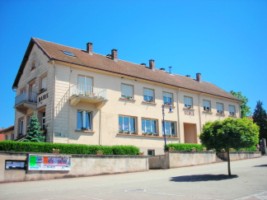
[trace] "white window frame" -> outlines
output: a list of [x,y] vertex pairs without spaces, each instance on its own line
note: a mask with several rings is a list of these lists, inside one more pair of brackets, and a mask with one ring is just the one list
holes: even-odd
[[121,86],[121,98],[131,100],[135,99],[134,98],[134,86],[129,84],[122,83]]
[[165,127],[165,133],[166,136],[170,136],[174,137],[178,135],[177,134],[176,122],[172,121],[170,121],[164,120],[165,124],[165,126],[164,126],[163,123],[162,121],[162,134],[164,137],[164,128]]
[[24,118],[19,118],[18,121],[18,135],[25,135],[24,130]]
[[137,118],[132,116],[120,115],[119,116],[119,131],[120,133],[135,134],[137,133]]
[[193,97],[188,96],[184,96],[184,107],[188,109],[194,108],[193,107]]
[[142,134],[147,135],[158,135],[157,127],[158,121],[155,119],[146,118],[142,118]]
[[[77,115],[76,126],[76,130],[82,131],[83,130],[88,130],[92,131],[93,129],[93,113],[92,111],[82,110],[77,110],[77,114],[76,117]],[[88,120],[87,118],[88,116]],[[82,121],[79,121],[80,120]]]
[[219,102],[216,102],[216,106],[217,114],[223,115],[224,113],[224,104]]
[[155,93],[153,89],[148,88],[144,88],[144,93],[143,98],[144,102],[155,102]]
[[[173,93],[167,92],[163,92],[163,104],[166,105],[173,105],[174,100],[173,97]],[[170,99],[171,99],[171,102],[167,101],[164,101],[167,99],[165,98]]]
[[43,92],[47,90],[47,75],[44,75],[46,76],[41,77],[40,84],[40,91]]
[[88,76],[82,75],[78,75],[77,80],[77,86],[78,94],[88,96],[88,95],[92,95],[93,93],[93,78]]
[[235,105],[229,105],[229,115],[231,116],[235,116],[236,114],[236,110]]
[[203,102],[203,110],[207,112],[211,112],[211,101],[209,100],[204,99]]

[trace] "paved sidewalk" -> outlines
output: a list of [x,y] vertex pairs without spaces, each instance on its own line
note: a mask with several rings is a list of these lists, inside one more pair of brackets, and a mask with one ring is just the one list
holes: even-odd
[[73,199],[78,200],[140,200],[147,200],[151,199],[156,200],[169,200],[184,199],[189,200],[193,199],[202,200],[224,199],[247,200],[267,200],[267,156],[259,158],[232,162],[231,165],[232,172],[235,176],[228,178],[227,173],[227,163],[220,163],[191,167],[180,168],[165,170],[153,170],[146,172],[100,176],[79,178],[39,181],[0,184],[0,200],[7,200],[69,200]]

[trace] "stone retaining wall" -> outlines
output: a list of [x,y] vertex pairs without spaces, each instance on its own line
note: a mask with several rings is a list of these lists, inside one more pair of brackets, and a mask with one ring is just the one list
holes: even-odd
[[[196,152],[169,152],[164,155],[149,157],[149,168],[152,169],[163,169],[176,168],[181,167],[198,165],[207,164],[213,163],[226,160],[227,156],[226,154],[219,154],[219,159],[216,155],[216,153],[210,152],[200,152],[202,153]],[[262,155],[259,153],[249,153],[240,152],[236,153],[230,153],[230,156],[231,160],[237,160],[255,158],[259,157]]]
[[5,170],[5,160],[17,160],[26,161],[27,157],[27,154],[13,153],[0,153],[0,182],[26,181],[33,180],[40,180],[60,178],[69,177],[90,176],[104,174],[125,173],[132,172],[145,171],[149,170],[148,158],[144,156],[84,156],[72,155],[71,160],[71,171],[38,171],[14,170]]
[[[232,161],[246,159],[256,158],[261,157],[261,153],[259,152],[233,152],[231,153],[230,154],[230,160]],[[221,159],[225,161],[229,159],[228,158],[227,153],[217,153],[217,156]]]

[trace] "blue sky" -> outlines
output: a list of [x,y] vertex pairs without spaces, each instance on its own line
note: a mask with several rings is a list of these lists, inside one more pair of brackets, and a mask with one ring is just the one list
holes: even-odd
[[249,105],[253,113],[257,101],[261,100],[266,110],[267,103],[267,0],[261,0],[177,0],[148,0],[144,1],[134,0],[78,0],[74,1],[66,0],[0,0],[0,48],[1,68],[0,89],[1,95],[0,112],[0,128],[7,127],[14,124],[14,107],[15,93],[12,89],[12,85],[30,39],[34,37],[78,48],[85,49],[85,44],[90,41],[94,43],[94,51],[104,55],[108,54],[112,48],[116,48],[120,59],[138,63],[148,63],[148,59],[154,59],[157,68],[172,66],[172,72],[181,75],[190,75],[194,77],[197,72],[201,72],[203,81],[211,82],[227,91],[241,91],[249,100]]

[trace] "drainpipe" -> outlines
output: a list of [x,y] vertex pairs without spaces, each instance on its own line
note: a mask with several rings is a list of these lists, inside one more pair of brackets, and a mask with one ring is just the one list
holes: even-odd
[[[71,82],[70,84],[72,71],[71,68],[71,66],[69,66],[69,87],[67,92],[68,94],[67,98],[67,102],[65,103],[69,102],[70,92]],[[70,124],[71,124],[70,117],[70,104],[68,104],[68,144],[69,142],[70,128],[71,127]]]
[[178,136],[179,142],[180,144],[181,142],[181,131],[180,130],[182,126],[181,126],[180,122],[180,118],[179,113],[180,113],[179,106],[179,93],[180,89],[178,89],[177,92],[177,117],[178,123],[177,132],[179,130]]
[[100,108],[99,110],[99,145],[102,145],[102,135],[101,131],[102,133],[102,127],[101,129],[102,126],[102,122],[101,124],[102,120],[102,112]]
[[51,99],[52,103],[51,104],[52,109],[51,116],[51,133],[52,131],[50,142],[52,142],[53,144],[54,140],[54,122],[55,106],[54,108],[55,104],[55,86],[56,88],[55,83],[56,78],[55,75],[55,62],[52,60],[51,62],[53,66],[53,80],[54,78],[53,83],[53,97]]
[[[198,106],[199,120],[199,131],[201,132],[202,126],[202,122],[201,115],[202,117],[201,112],[201,101],[199,100],[201,100],[200,96],[201,98],[201,93],[199,93],[198,98]],[[198,144],[200,142],[198,137],[197,136]]]

